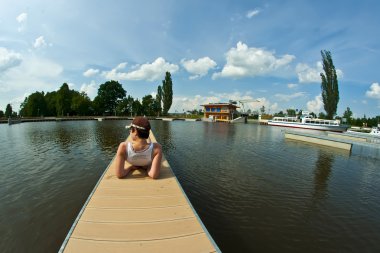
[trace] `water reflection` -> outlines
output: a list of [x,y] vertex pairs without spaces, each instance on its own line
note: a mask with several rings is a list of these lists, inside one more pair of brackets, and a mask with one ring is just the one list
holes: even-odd
[[35,150],[39,150],[43,147],[51,147],[49,148],[57,147],[66,154],[70,153],[70,148],[71,150],[73,144],[86,142],[91,135],[93,129],[88,127],[92,122],[83,122],[79,125],[78,122],[46,122],[48,123],[37,125],[39,124],[29,125],[26,131],[26,136],[31,145]]
[[81,135],[79,135],[75,134],[76,130],[72,128],[74,127],[67,127],[67,123],[72,123],[70,122],[57,122],[56,125],[55,130],[51,132],[55,137],[54,139],[56,144],[58,144],[61,149],[65,154],[69,153],[70,145],[71,145],[75,142],[80,140]]
[[334,161],[334,155],[330,153],[323,150],[319,150],[318,158],[315,164],[314,175],[314,190],[313,199],[321,199],[325,198],[328,194],[327,190],[328,188],[328,181],[330,177],[331,173],[331,169]]
[[203,125],[204,130],[203,133],[203,140],[212,142],[217,141],[221,144],[232,145],[231,141],[235,141],[235,138],[233,138],[236,132],[235,131],[235,125],[233,124],[227,124],[223,122],[216,123],[212,123],[204,122]]
[[172,149],[175,149],[175,146],[174,146],[172,141],[173,137],[172,128],[172,124],[176,124],[178,122],[158,121],[152,121],[150,122],[151,124],[152,130],[158,142],[162,145],[163,151],[164,154],[168,154]]
[[130,123],[130,121],[124,120],[122,121],[110,121],[94,122],[95,141],[103,151],[105,151],[111,155],[115,153],[120,142],[124,141],[129,135],[129,131],[124,127]]

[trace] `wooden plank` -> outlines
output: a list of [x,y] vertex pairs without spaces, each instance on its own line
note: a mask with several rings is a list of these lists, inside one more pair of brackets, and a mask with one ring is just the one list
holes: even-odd
[[[192,211],[190,207],[186,205],[180,206],[160,208],[138,209],[105,209],[91,208],[87,207],[81,218],[82,221],[93,222],[147,222],[168,221],[172,220],[185,219],[193,217]],[[129,217],[127,221],[125,217]]]
[[146,198],[147,197],[142,198],[135,196],[130,197],[126,198],[112,197],[106,198],[108,197],[100,197],[94,196],[89,203],[87,207],[108,208],[153,208],[169,206],[179,206],[187,204],[186,199],[182,196],[157,197],[153,198],[154,197]]
[[[159,179],[153,180],[147,176],[145,171],[136,170],[124,179],[119,179],[115,176],[114,159],[109,166],[78,217],[62,247],[60,252],[164,252],[172,251],[177,252],[215,252],[219,250],[191,206],[165,158],[163,158],[162,167]],[[151,134],[151,140],[155,142],[154,134]]]
[[160,222],[123,223],[122,222],[114,223],[88,222],[80,221],[72,236],[74,238],[81,239],[105,241],[139,241],[160,240],[199,234],[204,232],[200,225],[196,222],[195,217],[188,219],[176,220]]
[[132,186],[128,184],[128,186],[122,187],[99,187],[96,192],[97,196],[101,197],[102,196],[108,197],[109,196],[137,196],[137,195],[141,196],[148,195],[171,196],[178,195],[182,195],[180,192],[176,191],[176,186],[175,184],[164,186],[166,187],[144,187],[143,189],[135,187]]
[[79,252],[76,250],[81,249],[81,252],[103,253],[104,252],[120,253],[131,252],[140,252],[144,253],[149,252],[154,252],[158,253],[163,252],[179,252],[183,253],[204,252],[216,252],[214,248],[210,243],[210,242],[204,234],[197,234],[191,236],[162,240],[153,241],[137,242],[118,242],[98,241],[94,241],[78,239],[73,238],[67,248],[65,252],[71,253],[72,252]]

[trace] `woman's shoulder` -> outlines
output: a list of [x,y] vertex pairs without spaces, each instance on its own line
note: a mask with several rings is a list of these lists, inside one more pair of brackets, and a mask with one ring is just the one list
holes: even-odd
[[119,150],[126,150],[127,148],[128,142],[124,141],[126,142],[121,142],[119,145]]
[[154,143],[153,144],[153,149],[156,151],[161,151],[162,149],[162,148],[161,144],[160,144],[156,142]]

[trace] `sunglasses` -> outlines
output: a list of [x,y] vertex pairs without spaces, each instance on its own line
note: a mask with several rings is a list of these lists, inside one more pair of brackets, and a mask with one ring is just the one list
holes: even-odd
[[129,129],[133,128],[131,127],[143,130],[145,130],[145,128],[140,126],[138,126],[134,124],[131,123],[130,125],[125,128],[131,128]]

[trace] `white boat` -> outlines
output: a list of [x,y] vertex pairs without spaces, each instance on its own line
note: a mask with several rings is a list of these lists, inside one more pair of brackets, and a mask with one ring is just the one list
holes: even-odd
[[378,127],[372,127],[371,132],[368,134],[376,136],[380,136],[380,126],[376,126]]
[[275,117],[271,120],[268,120],[268,125],[286,127],[299,128],[316,130],[327,131],[339,132],[343,132],[347,130],[349,126],[347,125],[342,125],[339,120],[328,120],[324,119],[314,118],[307,112],[303,112],[301,118],[297,117]]
[[372,127],[370,131],[367,129],[363,130],[359,128],[357,129],[352,128],[352,129],[347,130],[347,133],[351,134],[364,136],[369,137],[380,137],[380,124],[376,127]]

